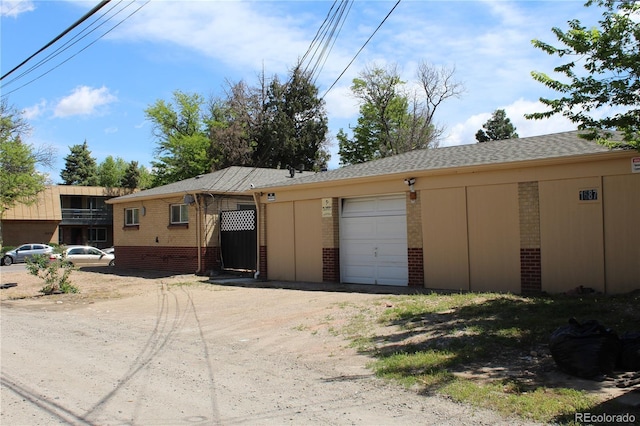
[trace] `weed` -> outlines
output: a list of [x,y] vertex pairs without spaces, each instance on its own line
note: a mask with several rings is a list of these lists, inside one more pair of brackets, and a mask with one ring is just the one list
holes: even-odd
[[43,294],[48,295],[56,293],[78,293],[79,289],[70,283],[70,275],[76,268],[70,263],[66,261],[64,255],[61,255],[52,261],[47,257],[43,255],[36,255],[26,261],[26,267],[28,272],[32,275],[39,277],[45,281],[44,287],[40,290]]
[[[590,295],[583,297],[558,296],[529,298],[515,295],[486,293],[434,294],[391,297],[386,310],[376,317],[356,313],[341,334],[351,339],[352,345],[376,358],[369,366],[377,375],[411,387],[418,386],[426,393],[439,393],[457,400],[495,410],[507,415],[515,415],[541,422],[552,422],[568,418],[571,413],[597,410],[600,405],[596,398],[585,392],[565,387],[550,387],[545,385],[543,377],[536,375],[534,365],[526,359],[546,346],[549,335],[572,316],[579,320],[596,319],[619,332],[630,331],[640,323],[640,293],[617,296]],[[507,374],[473,375],[474,370],[489,366],[495,371],[505,371],[518,366],[518,360],[524,360],[527,369],[534,369],[534,376],[525,381]],[[385,327],[384,335],[374,334],[376,323]]]

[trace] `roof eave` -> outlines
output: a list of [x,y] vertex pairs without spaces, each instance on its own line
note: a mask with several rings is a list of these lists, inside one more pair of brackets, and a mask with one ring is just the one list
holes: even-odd
[[628,156],[633,150],[612,150],[602,152],[547,158],[534,159],[505,162],[446,167],[435,169],[416,169],[378,175],[348,178],[281,186],[273,186],[257,188],[252,192],[269,192],[298,190],[302,188],[309,189],[320,188],[329,184],[333,186],[339,186],[352,185],[367,182],[380,182],[395,178],[401,179],[418,176],[422,177],[452,174],[463,174],[474,173],[491,170],[503,170],[519,168],[529,168],[550,165],[601,161]]
[[181,197],[188,194],[192,195],[203,194],[207,194],[227,196],[251,196],[252,192],[253,191],[247,190],[240,192],[234,191],[220,192],[203,189],[196,190],[192,190],[150,195],[145,195],[125,198],[121,197],[106,200],[105,202],[109,204],[121,204],[133,202],[156,200],[160,199],[177,197]]

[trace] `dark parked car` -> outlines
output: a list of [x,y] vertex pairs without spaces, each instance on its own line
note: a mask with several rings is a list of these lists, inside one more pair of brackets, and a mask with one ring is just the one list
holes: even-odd
[[7,266],[16,263],[24,262],[33,256],[37,255],[48,254],[53,252],[53,247],[45,244],[32,243],[30,244],[24,244],[13,250],[7,251],[2,258],[2,263]]

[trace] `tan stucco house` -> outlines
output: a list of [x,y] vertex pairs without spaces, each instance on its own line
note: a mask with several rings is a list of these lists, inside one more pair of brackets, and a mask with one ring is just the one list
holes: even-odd
[[267,185],[284,180],[294,180],[307,174],[288,170],[245,167],[231,167],[218,171],[109,200],[113,207],[115,243],[118,268],[148,269],[184,273],[204,274],[223,269],[253,271],[257,270],[257,226],[256,205],[251,189],[257,187]]
[[[260,279],[273,280],[403,286],[459,291],[498,291],[522,294],[561,293],[581,286],[609,294],[628,292],[640,288],[640,152],[630,150],[612,150],[579,137],[577,131],[549,135],[417,151],[325,172],[296,174],[292,179],[288,171],[235,167],[108,201],[114,205],[114,230],[118,267],[134,267],[193,273],[225,268],[253,270]],[[251,263],[238,262],[236,258],[245,252]],[[243,241],[252,232],[254,240]]]
[[109,199],[123,194],[124,190],[120,188],[113,188],[66,185],[47,186],[39,195],[35,203],[29,205],[19,204],[5,211],[2,217],[2,223],[3,245],[8,246],[16,246],[26,243],[88,244],[101,248],[113,246],[113,219],[111,209],[105,202]]
[[581,286],[605,293],[625,293],[640,288],[640,153],[632,150],[612,150],[579,137],[577,131],[558,134],[416,151],[282,182],[255,190],[259,220],[260,276],[272,280],[355,283],[378,285],[412,286],[455,291],[496,291],[526,294],[566,292]]

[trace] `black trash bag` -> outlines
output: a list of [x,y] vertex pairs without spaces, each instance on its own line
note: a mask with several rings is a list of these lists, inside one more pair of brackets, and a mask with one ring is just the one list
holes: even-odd
[[618,368],[623,371],[632,371],[636,372],[640,371],[640,332],[629,332],[624,334],[620,337],[621,345],[621,351],[619,359]]
[[570,318],[568,325],[560,327],[553,332],[550,338],[549,345],[552,356],[557,366],[566,373],[582,378],[598,380],[604,376],[612,373],[616,366],[617,361],[621,351],[621,344],[620,340],[615,332],[605,327],[595,320],[590,320],[580,323],[574,318]]

